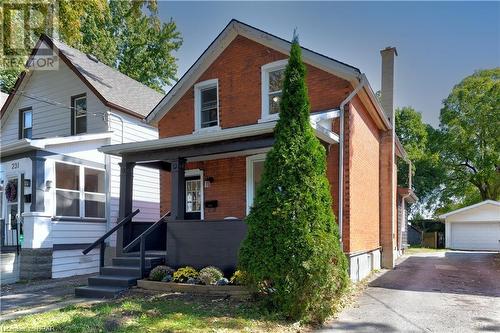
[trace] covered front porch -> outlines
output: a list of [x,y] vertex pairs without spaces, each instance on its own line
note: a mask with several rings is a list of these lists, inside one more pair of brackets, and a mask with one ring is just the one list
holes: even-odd
[[[161,214],[170,213],[149,236],[146,245],[146,249],[166,251],[166,263],[174,268],[188,265],[199,269],[211,265],[218,267],[225,271],[235,270],[237,263],[238,249],[247,232],[247,227],[243,220],[249,211],[257,185],[260,179],[266,154],[275,142],[273,133],[276,122],[264,123],[178,137],[174,137],[145,142],[103,147],[101,151],[122,157],[121,170],[119,211],[122,218],[130,214],[134,209],[132,204],[134,167],[139,166],[161,169]],[[132,222],[117,231],[117,253],[121,254],[133,240],[137,238],[148,226]],[[324,134],[321,138],[325,145],[336,144],[338,140],[335,134],[327,135],[324,128],[319,130]]]

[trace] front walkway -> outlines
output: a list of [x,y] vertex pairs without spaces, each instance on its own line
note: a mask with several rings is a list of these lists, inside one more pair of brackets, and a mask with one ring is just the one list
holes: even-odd
[[74,288],[77,286],[85,285],[88,277],[96,274],[84,275],[66,278],[35,281],[28,283],[19,283],[1,286],[0,305],[0,321],[16,318],[17,316],[46,311],[66,306],[70,304],[85,303],[89,301],[84,299],[76,299],[74,296]]
[[500,254],[490,253],[447,251],[438,253],[415,254],[407,257],[393,270],[381,275],[370,283],[355,305],[343,311],[337,320],[327,325],[321,332],[452,332],[500,332]]

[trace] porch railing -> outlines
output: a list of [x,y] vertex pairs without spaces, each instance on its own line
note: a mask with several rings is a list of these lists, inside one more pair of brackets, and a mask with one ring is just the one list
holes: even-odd
[[138,209],[128,215],[120,221],[111,229],[93,243],[81,252],[85,255],[87,254],[98,245],[100,246],[100,267],[103,267],[104,265],[105,250],[106,246],[105,240],[110,236],[116,231],[127,223],[131,222],[132,218],[141,211]]
[[139,242],[140,246],[140,251],[139,249],[140,257],[140,274],[143,279],[145,275],[145,262],[146,242],[146,238],[162,224],[166,221],[166,217],[170,216],[171,212],[169,211],[165,214],[156,222],[147,229],[131,242],[123,249],[124,253],[128,252],[134,248]]

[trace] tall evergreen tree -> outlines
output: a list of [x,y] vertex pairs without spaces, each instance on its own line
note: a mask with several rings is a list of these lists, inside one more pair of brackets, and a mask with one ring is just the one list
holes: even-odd
[[269,304],[290,318],[316,322],[321,322],[331,313],[335,305],[335,300],[348,285],[347,262],[340,246],[338,230],[332,210],[332,201],[329,184],[326,175],[326,154],[325,149],[316,137],[309,121],[310,106],[305,82],[306,68],[302,61],[298,38],[294,36],[288,64],[285,71],[280,117],[275,130],[275,144],[268,154],[264,164],[264,170],[251,211],[246,220],[248,227],[248,234],[240,250],[239,259],[241,268],[247,272],[256,285],[266,285],[270,287]]

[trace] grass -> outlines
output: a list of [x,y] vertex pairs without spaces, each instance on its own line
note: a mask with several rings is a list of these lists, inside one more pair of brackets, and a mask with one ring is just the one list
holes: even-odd
[[296,332],[304,329],[292,323],[284,321],[275,315],[267,313],[260,309],[257,303],[249,302],[242,302],[220,298],[197,297],[175,294],[167,294],[155,296],[133,293],[126,297],[113,301],[91,305],[81,305],[71,306],[58,310],[21,317],[13,320],[0,323],[0,332],[41,332],[45,331],[70,333],[75,332],[191,332]]
[[446,249],[437,249],[424,247],[416,245],[412,245],[414,246],[411,246],[405,250],[405,254],[409,255],[414,254],[428,253],[441,252],[446,251]]

